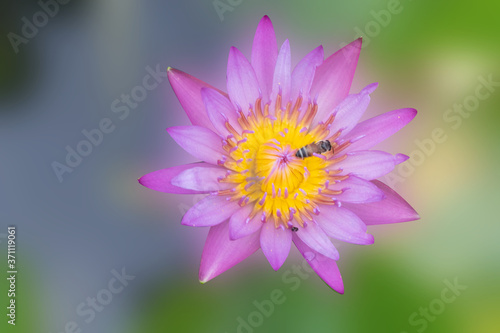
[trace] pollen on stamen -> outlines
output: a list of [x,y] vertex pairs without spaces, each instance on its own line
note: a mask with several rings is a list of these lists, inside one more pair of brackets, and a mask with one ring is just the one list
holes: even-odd
[[274,143],[273,142],[269,142],[267,143],[262,144],[268,146],[269,146],[275,149],[275,150],[279,150],[277,151],[281,150],[281,147],[280,147]]
[[246,184],[244,188],[247,192],[251,186],[252,187],[255,183],[256,182],[252,182],[248,183],[247,186]]
[[312,154],[316,157],[318,157],[324,160],[327,160],[327,156],[320,154],[314,153]]
[[245,200],[249,198],[247,196],[243,196],[243,198],[242,196],[238,202],[238,205],[241,206],[243,206],[245,204]]
[[259,205],[263,206],[266,200],[267,194],[267,192],[264,192],[263,196],[259,202]]
[[307,167],[305,165],[304,168],[304,172],[305,170],[304,175],[305,179],[307,180],[307,179],[310,175],[310,173]]
[[266,217],[266,213],[264,212],[262,212],[261,219],[262,222],[265,222],[267,218]]
[[246,180],[249,181],[260,181],[266,178],[264,177],[257,176],[253,176],[251,177],[247,177]]
[[280,144],[282,143],[275,138],[274,138],[269,141],[271,141],[278,145],[282,145]]

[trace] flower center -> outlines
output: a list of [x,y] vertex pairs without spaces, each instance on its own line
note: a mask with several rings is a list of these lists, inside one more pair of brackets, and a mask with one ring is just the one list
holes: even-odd
[[[336,204],[330,196],[342,193],[328,189],[328,184],[348,178],[345,176],[337,176],[341,171],[331,167],[338,161],[347,157],[333,158],[333,151],[338,152],[347,146],[346,144],[339,145],[334,141],[340,136],[340,131],[332,134],[328,131],[334,119],[333,115],[325,122],[312,127],[312,122],[317,110],[317,105],[310,102],[303,106],[301,96],[295,101],[293,108],[290,102],[282,109],[281,104],[281,96],[277,95],[274,116],[269,113],[270,104],[265,104],[263,109],[260,98],[254,103],[254,111],[251,107],[246,116],[240,109],[238,122],[242,130],[236,130],[226,121],[226,127],[231,134],[222,142],[230,158],[218,162],[231,170],[220,182],[235,183],[235,189],[219,191],[219,195],[228,195],[230,200],[237,200],[241,206],[252,204],[253,208],[250,218],[260,213],[262,222],[272,220],[277,226],[289,227],[293,218],[302,226],[305,220],[312,220],[311,214],[319,214],[318,204]],[[330,140],[333,150],[307,157],[303,159],[296,156],[296,152],[301,148],[322,140]]]

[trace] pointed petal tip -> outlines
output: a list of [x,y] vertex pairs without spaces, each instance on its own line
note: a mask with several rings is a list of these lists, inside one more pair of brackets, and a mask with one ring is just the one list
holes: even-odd
[[345,290],[342,278],[343,277],[339,276],[339,281],[332,281],[328,282],[324,280],[323,281],[330,289],[342,295],[344,295]]
[[169,135],[173,138],[177,131],[176,130],[176,126],[171,126],[173,127],[169,127],[165,129]]
[[188,226],[194,226],[193,224],[189,224],[189,220],[184,217],[186,217],[186,213],[182,218],[181,223],[181,225]]
[[369,245],[374,244],[374,236],[371,234],[365,234],[367,235],[366,238],[366,242],[362,244],[364,245]]
[[412,211],[411,213],[407,213],[401,220],[400,222],[411,222],[421,220],[421,216],[412,208],[414,207],[410,207]]
[[345,46],[345,47],[350,48],[355,47],[355,48],[360,50],[362,46],[362,37],[360,37],[358,38]]
[[365,92],[368,94],[370,94],[377,89],[379,84],[378,82],[373,82],[375,83],[370,84],[364,88]]
[[273,270],[277,271],[281,268],[282,264],[274,263],[275,264],[271,264],[271,266],[273,269]]
[[404,154],[399,153],[395,155],[395,162],[396,164],[400,164],[404,162],[410,158],[409,156]]
[[403,109],[394,110],[394,112],[398,112],[398,119],[402,117],[405,117],[403,118],[405,121],[405,125],[412,121],[416,116],[418,112],[417,111],[416,109],[412,108],[401,108]]
[[167,66],[167,75],[169,82],[173,83],[171,82],[176,79],[179,80],[183,77],[187,77],[188,74],[182,71],[175,68],[169,66],[168,68]]
[[409,111],[407,112],[413,115],[414,118],[416,116],[418,112],[417,111],[416,109],[412,108],[408,108],[405,110]]
[[257,30],[261,29],[268,30],[266,29],[270,29],[274,30],[274,28],[272,22],[272,21],[268,15],[264,15],[261,20],[260,20],[258,25]]
[[215,277],[216,276],[212,276],[209,274],[203,274],[201,270],[200,270],[198,279],[199,279],[200,284],[204,284],[206,283]]

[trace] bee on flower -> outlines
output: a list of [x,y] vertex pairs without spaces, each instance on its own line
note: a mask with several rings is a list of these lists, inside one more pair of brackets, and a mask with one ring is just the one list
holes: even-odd
[[331,151],[331,143],[327,140],[323,140],[318,142],[314,142],[299,149],[297,151],[295,154],[296,157],[303,158],[314,156],[314,154],[322,154]]
[[254,38],[250,61],[235,47],[230,48],[227,71],[227,94],[177,69],[168,68],[168,77],[174,91],[193,125],[171,127],[166,130],[178,144],[200,162],[155,171],[138,179],[142,185],[157,191],[182,194],[208,194],[184,215],[181,224],[190,226],[210,228],[201,259],[199,278],[202,283],[207,282],[243,260],[260,248],[274,270],[278,270],[284,264],[293,242],[319,277],[340,294],[344,292],[343,282],[336,262],[340,256],[330,238],[365,246],[374,242],[373,236],[367,233],[367,225],[385,224],[416,220],[420,217],[401,196],[377,179],[393,170],[396,165],[405,161],[409,157],[370,149],[401,129],[415,117],[416,110],[409,108],[394,110],[359,123],[378,84],[373,82],[357,93],[349,94],[361,47],[361,39],[356,40],[325,59],[321,45],[308,54],[292,69],[290,47],[287,39],[278,50],[273,25],[265,15],[259,24]]

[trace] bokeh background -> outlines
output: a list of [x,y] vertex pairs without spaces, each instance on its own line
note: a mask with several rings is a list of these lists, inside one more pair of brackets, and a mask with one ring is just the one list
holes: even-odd
[[[55,15],[14,50],[8,33],[22,36],[23,16],[29,21],[43,8],[37,1],[5,0],[0,6],[0,204],[0,277],[1,332],[321,332],[500,332],[499,244],[500,224],[498,219],[500,87],[480,88],[482,77],[500,83],[498,1],[389,1],[208,0],[202,1],[73,0],[50,9]],[[260,252],[205,285],[199,284],[197,270],[207,230],[180,226],[181,215],[199,198],[158,193],[140,186],[136,179],[151,171],[192,161],[167,135],[165,127],[189,124],[166,79],[126,115],[112,111],[112,103],[139,85],[149,69],[176,67],[225,90],[225,67],[230,46],[238,46],[248,57],[256,24],[265,13],[273,19],[279,43],[290,38],[294,63],[320,43],[328,54],[362,34],[365,40],[352,92],[372,82],[380,82],[366,117],[402,107],[414,107],[420,112],[414,121],[380,148],[411,155],[411,159],[387,179],[422,215],[418,222],[368,227],[377,241],[369,247],[341,244],[339,265],[344,278],[345,295],[330,290],[315,274],[296,276],[292,268],[304,261],[294,250],[280,271],[274,272]],[[54,161],[64,163],[67,145],[73,148],[84,138],[82,131],[97,128],[104,117],[111,119],[115,129],[60,182],[51,167]],[[16,225],[18,270],[16,327],[7,324],[6,235],[8,225]],[[77,313],[91,309],[88,298],[103,297],[114,272],[123,272],[134,278],[92,315]],[[256,302],[268,301],[273,290],[281,291],[285,300],[266,315],[256,315]],[[462,115],[449,111],[455,104],[472,103],[477,89],[490,95]],[[429,144],[434,130],[441,129],[447,139]],[[446,291],[448,282],[463,286],[455,295]],[[227,6],[220,16],[213,5]],[[427,142],[426,153],[417,142]],[[394,10],[389,19],[382,11]],[[240,324],[251,321],[255,327]]]

